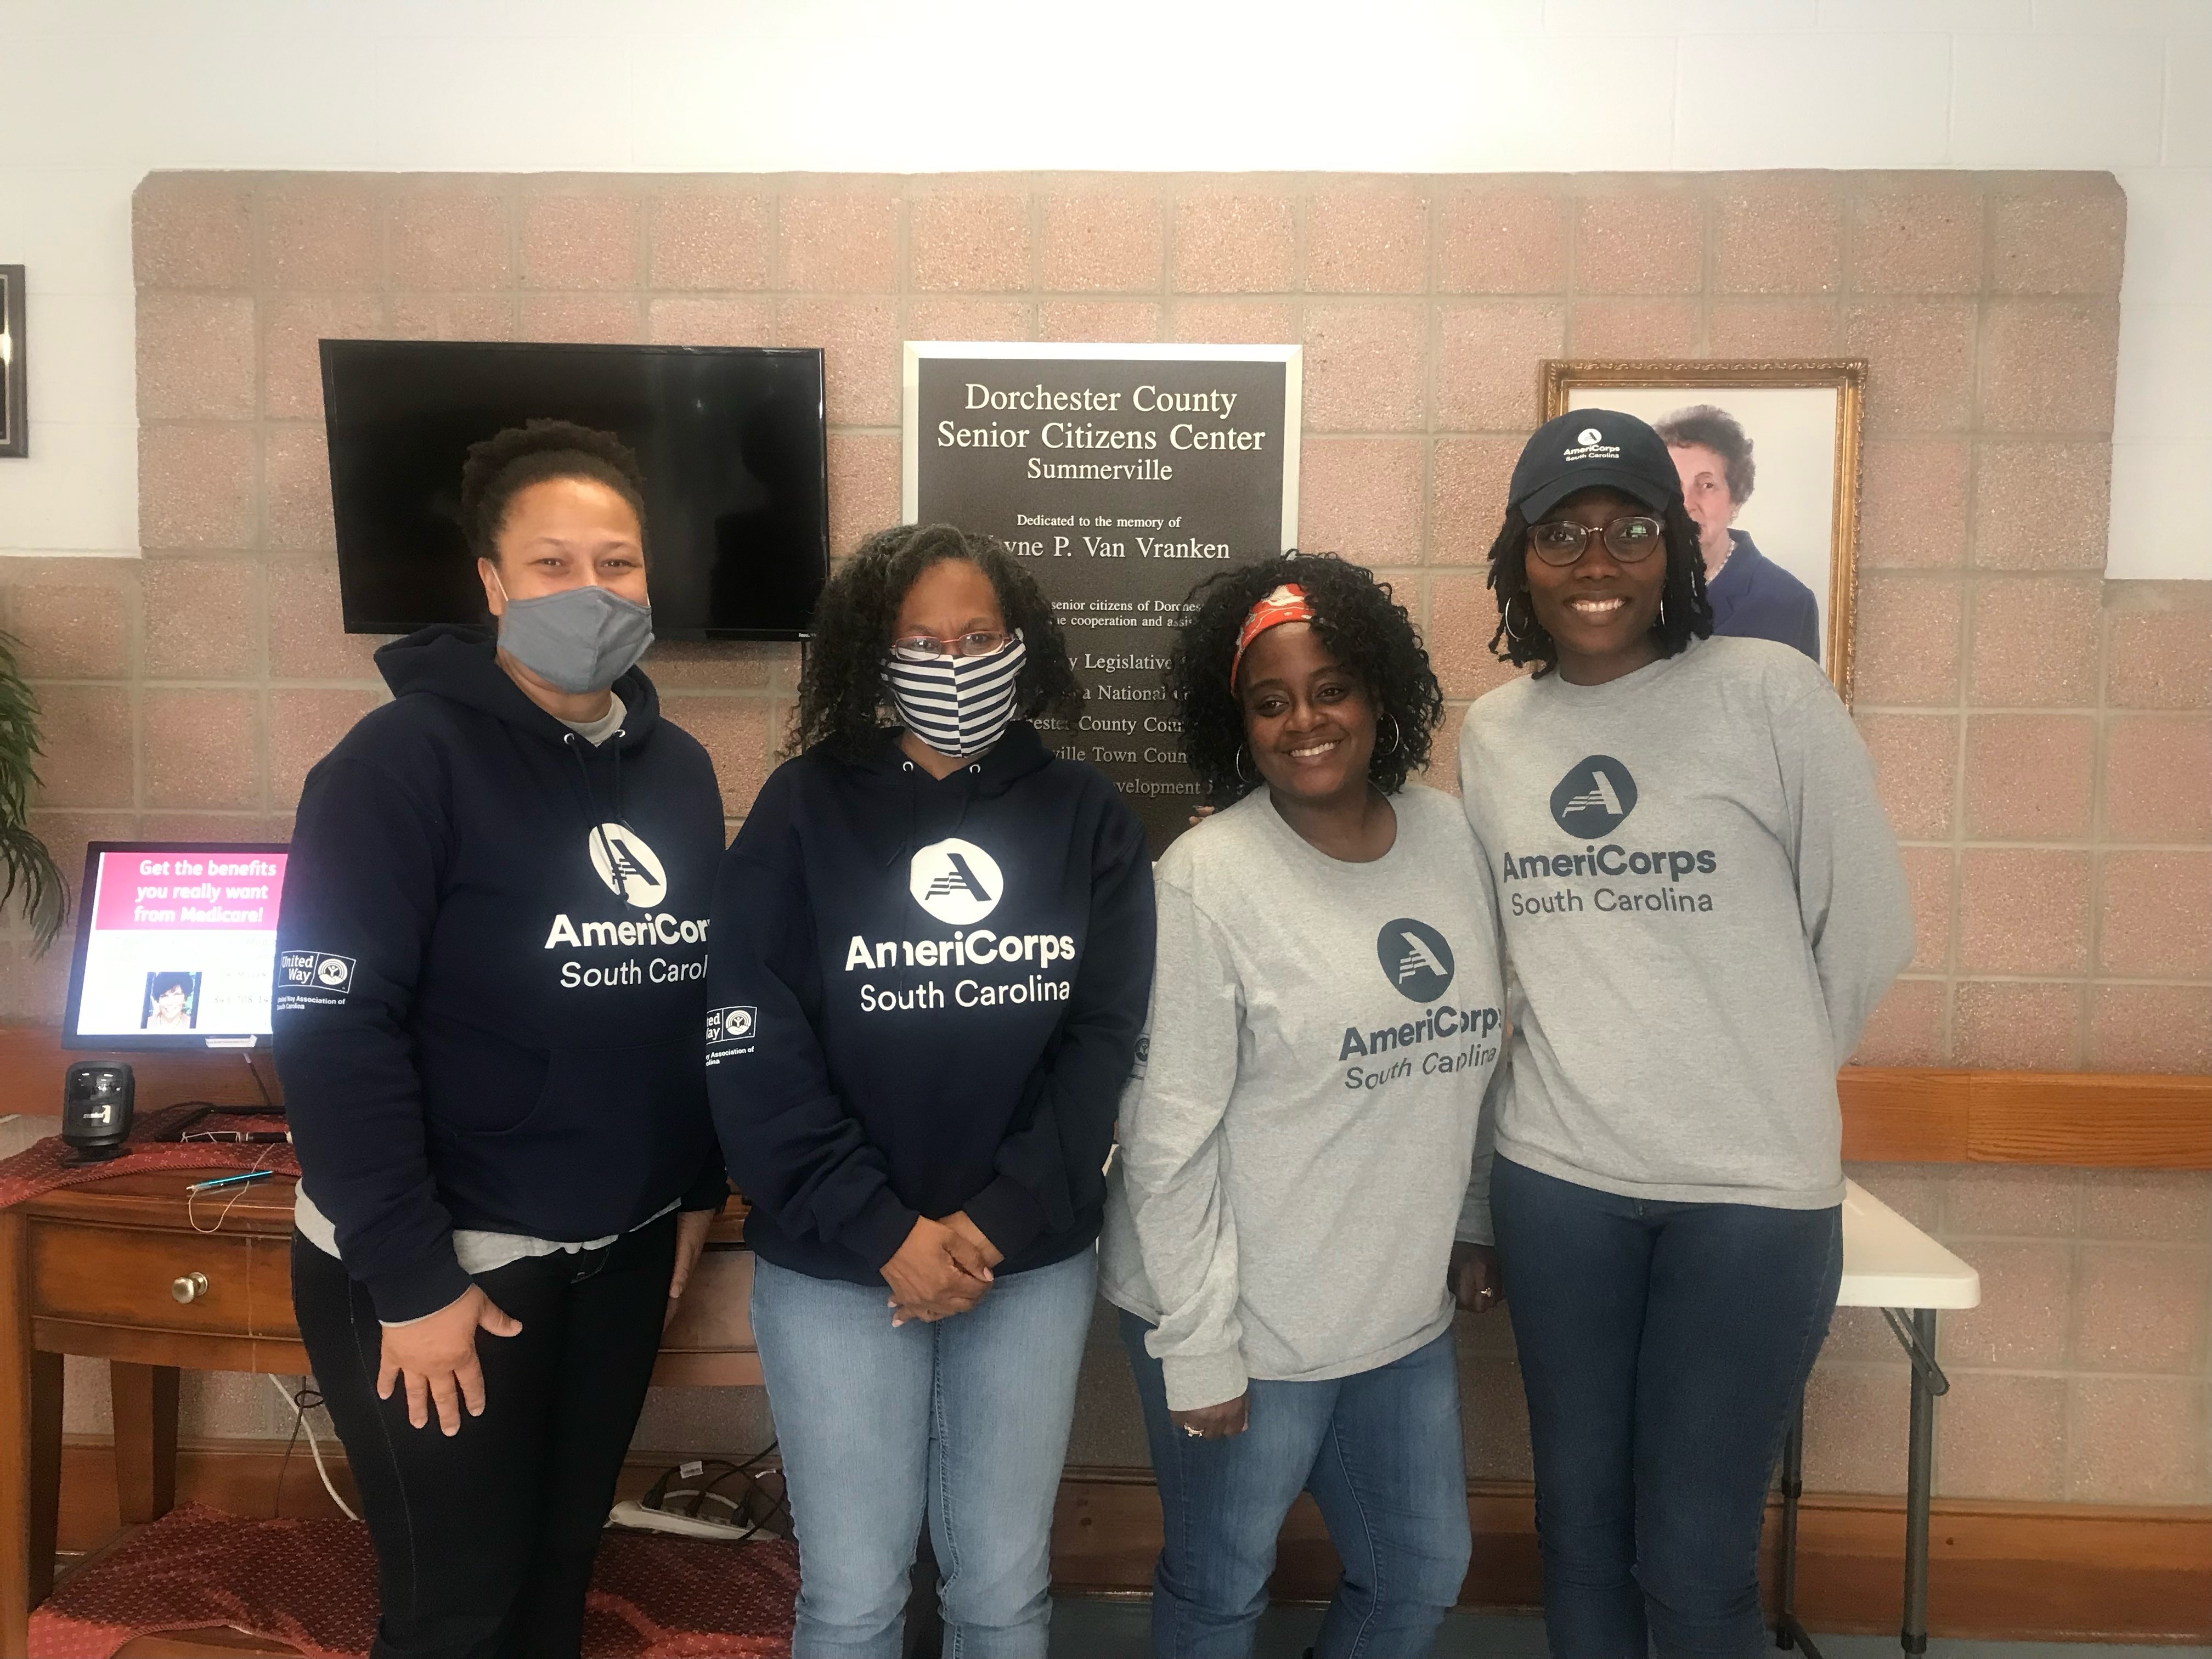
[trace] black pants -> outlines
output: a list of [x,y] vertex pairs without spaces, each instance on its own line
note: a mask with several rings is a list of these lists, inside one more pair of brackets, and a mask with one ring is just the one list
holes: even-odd
[[404,1386],[386,1401],[375,1395],[382,1334],[370,1297],[338,1262],[295,1233],[292,1246],[293,1292],[301,1334],[349,1462],[380,1563],[380,1620],[372,1659],[575,1659],[593,1558],[659,1348],[677,1230],[672,1214],[598,1250],[526,1259],[480,1276],[477,1283],[524,1330],[510,1339],[477,1334],[486,1408],[448,1437],[432,1419],[419,1430],[409,1424]]

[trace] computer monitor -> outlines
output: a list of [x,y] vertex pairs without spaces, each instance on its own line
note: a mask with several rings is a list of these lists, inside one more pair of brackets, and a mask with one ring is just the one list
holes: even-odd
[[289,851],[284,843],[97,842],[89,845],[62,1033],[64,1048],[108,1050],[185,1050],[253,1047],[269,1038],[277,921]]

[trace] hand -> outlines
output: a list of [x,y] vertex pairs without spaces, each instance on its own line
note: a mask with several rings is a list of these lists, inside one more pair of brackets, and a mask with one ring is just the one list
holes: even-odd
[[[954,1249],[957,1235],[947,1224],[918,1217],[905,1242],[879,1271],[892,1293],[890,1299],[895,1328],[912,1318],[932,1322],[969,1310],[979,1303],[991,1282],[988,1267],[979,1277],[964,1268]],[[963,1241],[959,1241],[962,1250],[973,1249]]]
[[944,1218],[944,1225],[954,1235],[950,1249],[964,1271],[988,1282],[993,1278],[992,1270],[1005,1259],[1002,1253],[963,1210]]
[[1201,805],[1194,809],[1188,819],[1189,827],[1195,827],[1217,811],[1215,807]]
[[383,1328],[377,1391],[380,1398],[390,1399],[396,1382],[404,1385],[410,1422],[417,1429],[427,1425],[433,1400],[442,1431],[450,1437],[459,1431],[463,1405],[470,1416],[481,1416],[484,1408],[483,1382],[476,1349],[477,1330],[508,1338],[520,1334],[524,1326],[496,1306],[480,1287],[472,1284],[459,1298],[434,1314],[401,1326]]
[[690,1277],[703,1250],[710,1227],[720,1211],[679,1212],[678,1222],[675,1257],[664,1322],[664,1328],[673,1320]]
[[1495,1247],[1456,1241],[1452,1247],[1447,1283],[1461,1310],[1484,1312],[1501,1304],[1503,1300],[1502,1278]]
[[1183,1433],[1193,1437],[1209,1439],[1232,1437],[1245,1431],[1249,1425],[1249,1389],[1231,1401],[1187,1410],[1170,1410],[1170,1421]]

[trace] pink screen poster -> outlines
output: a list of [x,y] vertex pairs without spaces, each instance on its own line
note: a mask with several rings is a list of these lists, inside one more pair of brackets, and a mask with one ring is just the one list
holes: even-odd
[[76,1024],[79,1036],[243,1037],[269,1034],[275,938],[287,854],[217,846],[188,850],[107,851],[98,855]]

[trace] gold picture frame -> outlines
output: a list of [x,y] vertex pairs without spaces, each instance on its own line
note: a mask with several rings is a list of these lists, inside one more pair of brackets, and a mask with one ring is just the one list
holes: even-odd
[[[1543,361],[1540,374],[1543,418],[1549,420],[1578,407],[1613,406],[1656,422],[1662,407],[1730,402],[1711,394],[1735,391],[1755,395],[1739,400],[1787,419],[1784,447],[1759,453],[1761,466],[1779,459],[1790,523],[1811,524],[1824,508],[1829,538],[1825,571],[1814,571],[1809,555],[1797,549],[1788,561],[1800,576],[1823,575],[1826,580],[1805,582],[1820,602],[1823,665],[1847,704],[1851,700],[1855,646],[1856,550],[1866,362],[1863,360],[1562,360]],[[1764,394],[1819,391],[1832,395],[1832,434],[1823,453],[1816,443],[1814,421],[1820,406]],[[1828,477],[1825,495],[1818,489],[1816,468],[1824,454]],[[1589,393],[1626,392],[1639,394],[1632,398],[1594,398]],[[1757,450],[1757,420],[1742,422]]]

